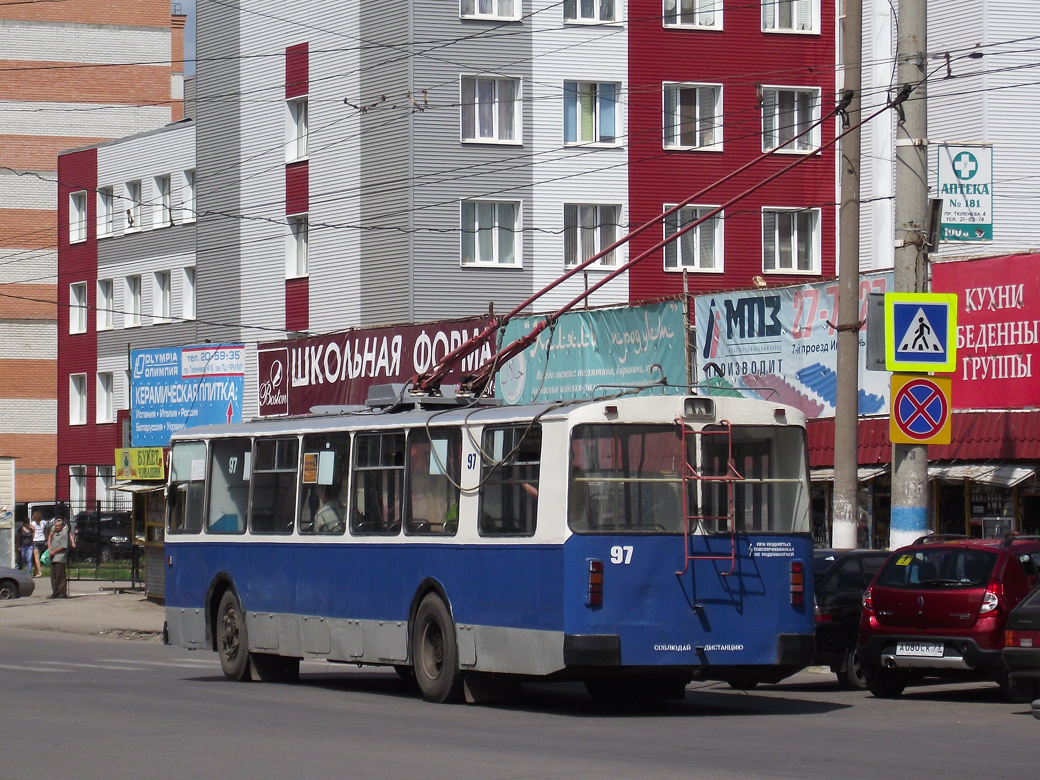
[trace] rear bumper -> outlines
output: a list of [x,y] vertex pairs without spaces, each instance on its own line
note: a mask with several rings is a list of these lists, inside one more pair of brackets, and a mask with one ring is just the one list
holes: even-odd
[[[902,636],[881,635],[870,637],[865,645],[859,647],[860,660],[865,664],[885,666],[891,668],[957,670],[982,670],[996,668],[1002,664],[1001,651],[981,648],[974,639],[960,637],[922,636]],[[944,652],[942,657],[913,656],[899,655],[896,650],[899,641],[914,642],[943,642]]]
[[1040,648],[1010,648],[1003,649],[1002,658],[1010,673],[1013,678],[1033,678],[1040,679]]

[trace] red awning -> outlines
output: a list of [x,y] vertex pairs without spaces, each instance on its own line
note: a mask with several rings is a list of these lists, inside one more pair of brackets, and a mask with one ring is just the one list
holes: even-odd
[[[1010,411],[976,411],[954,412],[952,416],[952,439],[950,445],[930,445],[928,449],[929,460],[1003,461],[1024,460],[1040,461],[1040,410]],[[889,440],[889,417],[881,417],[861,418],[858,425],[859,447],[858,464],[863,465],[891,463],[891,444]],[[810,465],[814,467],[834,466],[834,418],[809,421],[808,434]]]

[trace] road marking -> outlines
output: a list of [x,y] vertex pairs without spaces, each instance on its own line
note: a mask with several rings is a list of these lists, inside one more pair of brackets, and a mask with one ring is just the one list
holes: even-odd
[[0,664],[0,669],[15,671],[34,672],[44,672],[51,673],[55,672],[62,673],[71,673],[72,669],[41,669],[37,666],[31,667],[8,664]]

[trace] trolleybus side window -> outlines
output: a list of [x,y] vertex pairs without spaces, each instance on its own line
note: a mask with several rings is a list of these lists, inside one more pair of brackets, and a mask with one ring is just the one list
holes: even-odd
[[291,534],[295,522],[298,458],[298,438],[256,439],[250,508],[250,532],[256,534]]
[[[733,426],[731,438],[722,433],[689,437],[688,442],[700,444],[700,453],[690,452],[691,461],[702,476],[716,478],[699,482],[700,513],[704,518],[701,523],[704,532],[729,532],[728,483],[717,478],[727,475],[728,453],[731,445],[734,471],[733,490],[733,514],[738,532],[747,533],[777,532],[805,532],[809,530],[810,498],[806,475],[805,435],[801,428],[770,426]],[[711,431],[723,430],[712,426]]]
[[251,442],[249,438],[213,439],[210,454],[210,483],[207,519],[207,529],[209,533],[226,534],[245,533],[251,469]]
[[460,491],[462,438],[460,430],[437,428],[430,431],[421,428],[412,430],[409,435],[408,486],[408,517],[405,529],[407,534],[430,534],[453,535],[457,532]]
[[349,433],[306,435],[303,440],[303,457],[301,479],[301,497],[299,521],[299,533],[304,534],[342,534],[345,530],[348,495],[348,483],[350,443]]
[[489,428],[484,430],[482,448],[481,501],[478,530],[481,536],[530,536],[534,534],[536,526],[541,445],[542,440],[541,429],[539,425],[523,425],[514,427]]
[[627,533],[679,532],[683,530],[682,483],[683,454],[681,437],[675,425],[616,425],[584,425],[576,427],[572,433],[568,515],[569,526],[576,532]]
[[378,434],[360,434],[355,437],[354,448],[353,501],[351,509],[351,533],[358,535],[398,535],[401,530],[402,509],[405,465],[405,435],[401,431]]
[[173,534],[186,533],[198,533],[202,530],[204,512],[206,447],[204,442],[178,442],[174,445],[171,460],[170,487],[167,500],[168,510],[168,532]]

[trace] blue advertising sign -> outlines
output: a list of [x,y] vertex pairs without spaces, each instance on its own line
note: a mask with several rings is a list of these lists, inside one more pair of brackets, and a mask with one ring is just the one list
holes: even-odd
[[131,438],[133,447],[167,446],[172,434],[185,428],[211,424],[241,421],[241,409],[244,380],[245,349],[243,344],[212,345],[135,350],[131,352],[132,369],[131,386]]
[[[554,328],[542,331],[532,345],[503,366],[498,373],[494,393],[510,405],[542,401],[583,399],[616,392],[622,388],[664,381],[677,387],[665,387],[660,393],[685,394],[687,379],[686,346],[686,313],[680,300],[652,304],[570,312],[561,317]],[[542,318],[534,316],[514,319],[507,324],[501,343],[506,344],[530,332]]]

